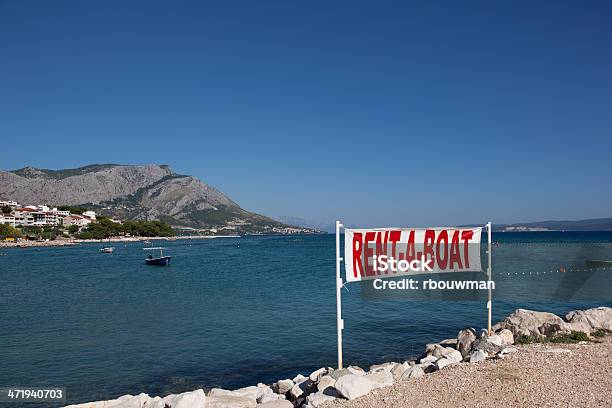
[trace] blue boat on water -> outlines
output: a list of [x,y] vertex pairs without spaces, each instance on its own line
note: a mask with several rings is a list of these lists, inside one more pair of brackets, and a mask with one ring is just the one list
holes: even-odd
[[159,250],[160,252],[159,256],[157,257],[152,256],[154,255],[149,255],[145,260],[145,264],[147,265],[164,266],[168,266],[170,263],[172,257],[170,256],[164,256],[163,253],[163,247],[152,247],[150,248],[144,248],[142,249],[146,251],[151,250]]

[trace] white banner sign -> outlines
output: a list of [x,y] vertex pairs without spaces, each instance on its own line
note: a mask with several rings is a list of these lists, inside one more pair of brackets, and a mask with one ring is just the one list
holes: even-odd
[[345,229],[345,256],[346,280],[349,282],[405,275],[432,273],[476,271],[481,271],[480,252],[480,244],[482,228],[451,228],[401,229],[386,228],[382,229]]

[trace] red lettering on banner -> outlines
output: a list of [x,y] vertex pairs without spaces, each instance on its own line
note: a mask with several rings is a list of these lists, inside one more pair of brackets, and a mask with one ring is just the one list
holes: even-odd
[[395,230],[390,232],[389,239],[392,245],[392,257],[396,259],[397,245],[397,244],[401,238],[401,231],[397,230]]
[[454,269],[454,264],[457,263],[459,269],[462,269],[462,263],[460,253],[459,244],[460,230],[455,230],[452,237],[452,242],[450,247],[449,264],[449,269]]
[[370,231],[365,234],[364,250],[365,256],[365,276],[372,276],[376,274],[376,272],[373,268],[373,264],[368,261],[374,256],[374,249],[368,243],[375,242],[376,236],[376,232]]
[[426,230],[425,234],[423,252],[424,260],[427,261],[430,259],[433,261],[430,267],[434,267],[435,263],[434,250],[435,234],[435,230]]
[[352,246],[353,250],[353,270],[354,278],[358,278],[358,275],[362,277],[364,276],[363,272],[362,261],[362,249],[363,245],[362,240],[362,233],[356,232],[353,235],[353,242]]
[[464,253],[465,267],[469,269],[469,258],[468,241],[472,239],[473,237],[473,230],[470,230],[466,231],[462,231],[462,236],[461,234],[462,239],[464,242]]
[[[448,234],[447,230],[443,230],[439,232],[436,244],[436,260],[439,268],[442,270],[446,269],[448,262]],[[442,240],[444,242],[441,253],[440,249]],[[442,258],[441,254],[443,253],[444,255]]]
[[409,235],[406,252],[405,259],[410,262],[416,259],[417,258],[415,246],[415,231],[411,230],[409,234]]

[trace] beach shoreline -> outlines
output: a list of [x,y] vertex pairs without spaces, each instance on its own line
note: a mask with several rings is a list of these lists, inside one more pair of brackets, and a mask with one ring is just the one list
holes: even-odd
[[0,248],[17,248],[40,247],[53,247],[72,246],[90,243],[125,243],[149,241],[169,241],[188,240],[207,239],[230,238],[240,238],[240,235],[217,235],[213,236],[207,235],[193,235],[191,236],[167,237],[127,237],[119,238],[97,239],[59,239],[47,241],[27,241],[25,240],[12,242],[4,241],[0,241]]

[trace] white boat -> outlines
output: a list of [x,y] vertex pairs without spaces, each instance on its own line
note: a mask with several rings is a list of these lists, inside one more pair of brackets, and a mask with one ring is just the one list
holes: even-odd
[[105,253],[112,253],[114,251],[114,247],[105,247],[100,249],[100,252]]
[[163,253],[163,247],[152,247],[150,248],[144,248],[142,249],[146,251],[151,250],[157,250],[161,251],[159,257],[154,257],[150,254],[145,260],[145,265],[167,266],[169,265],[171,260],[171,256],[164,256]]

